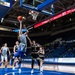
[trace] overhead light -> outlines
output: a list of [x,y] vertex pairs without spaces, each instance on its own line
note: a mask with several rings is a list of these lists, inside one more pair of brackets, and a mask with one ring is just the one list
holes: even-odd
[[1,24],[4,20],[4,19],[3,17],[1,20]]
[[55,24],[52,25],[55,26]]
[[24,19],[22,20],[26,20],[26,17],[23,16],[22,18]]
[[16,22],[15,25],[17,25]]
[[43,29],[44,28],[40,29],[43,30]]
[[14,0],[16,1],[18,0]]
[[0,27],[0,30],[5,31],[13,31],[11,29]]
[[70,18],[69,20],[71,21],[73,19]]
[[24,16],[23,19],[25,18]]

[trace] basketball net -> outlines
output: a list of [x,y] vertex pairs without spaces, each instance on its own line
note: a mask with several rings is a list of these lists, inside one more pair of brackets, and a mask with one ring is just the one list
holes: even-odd
[[38,17],[39,12],[34,11],[30,10],[29,13],[33,18],[31,19],[36,20],[37,20],[37,15]]

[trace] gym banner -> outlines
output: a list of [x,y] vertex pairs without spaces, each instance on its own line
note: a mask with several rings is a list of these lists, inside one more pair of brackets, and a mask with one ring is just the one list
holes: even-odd
[[[64,64],[62,63],[68,64],[66,63],[71,64],[69,63],[74,64],[75,62],[75,58],[46,58],[45,60],[44,58],[44,63],[57,63]],[[29,59],[23,59],[23,62],[31,62],[33,60]]]
[[12,5],[13,0],[0,0],[0,5],[6,6],[7,7],[11,7]]

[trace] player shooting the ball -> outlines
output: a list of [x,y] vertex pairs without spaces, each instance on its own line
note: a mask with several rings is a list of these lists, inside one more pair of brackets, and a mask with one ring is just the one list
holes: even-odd
[[28,32],[27,28],[24,26],[24,27],[26,31],[26,32],[23,33],[22,30],[22,17],[20,16],[18,16],[18,20],[20,23],[19,36],[18,35],[20,43],[18,48],[17,53],[15,53],[13,58],[11,62],[12,63],[13,63],[14,59],[19,56],[20,58],[20,62],[19,65],[21,62],[21,60],[25,55],[27,48],[27,42],[26,35]]

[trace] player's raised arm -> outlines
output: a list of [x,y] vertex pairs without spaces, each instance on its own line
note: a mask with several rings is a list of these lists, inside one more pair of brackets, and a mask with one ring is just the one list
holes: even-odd
[[22,16],[18,16],[17,19],[20,23],[20,26],[19,35],[23,34],[22,33]]
[[28,35],[26,33],[26,36],[29,41],[30,45],[32,45],[32,42]]
[[20,25],[19,36],[22,34],[22,21],[18,21],[20,22]]

